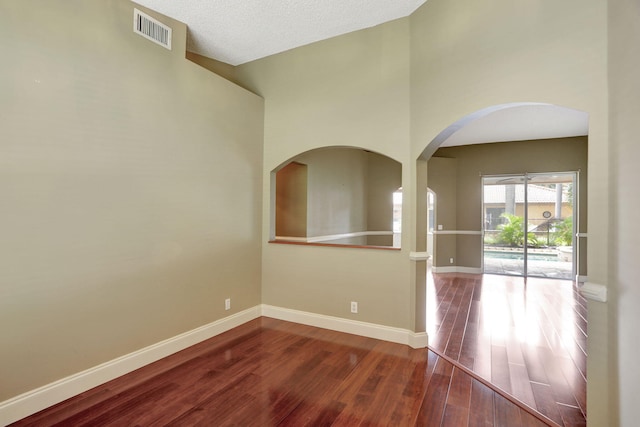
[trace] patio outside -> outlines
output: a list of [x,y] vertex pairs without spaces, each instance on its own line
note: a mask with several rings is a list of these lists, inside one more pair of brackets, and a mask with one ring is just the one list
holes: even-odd
[[483,199],[484,223],[484,272],[490,274],[500,274],[573,280],[574,271],[573,266],[574,205],[574,175],[569,173],[557,174],[531,174],[512,176],[485,177],[483,181],[484,185]]
[[[572,265],[571,260],[567,261],[562,260],[554,249],[528,249],[527,276],[560,279],[573,280]],[[484,265],[484,273],[489,274],[516,275],[523,275],[523,254],[522,249],[510,251],[505,248],[498,248],[489,246],[485,246]]]

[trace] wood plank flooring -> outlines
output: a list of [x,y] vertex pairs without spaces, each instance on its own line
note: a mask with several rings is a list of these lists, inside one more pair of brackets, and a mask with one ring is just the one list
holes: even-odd
[[[554,424],[541,421],[451,363],[428,349],[412,349],[406,346],[262,317],[91,390],[18,422],[15,426],[283,426],[480,426],[537,427]],[[449,310],[442,312],[439,330],[447,323],[456,324],[446,315],[453,306],[449,303]],[[478,328],[482,328],[483,309],[478,311]],[[459,285],[453,285],[454,294],[466,293]],[[530,394],[543,393],[535,382]],[[468,350],[468,346],[460,345],[458,353]],[[552,384],[540,383],[539,387],[551,388]],[[505,382],[509,376],[501,373]]]
[[427,330],[431,348],[457,362],[557,423],[568,426],[586,426],[586,302],[571,281],[506,276],[459,274],[429,274],[427,288]]

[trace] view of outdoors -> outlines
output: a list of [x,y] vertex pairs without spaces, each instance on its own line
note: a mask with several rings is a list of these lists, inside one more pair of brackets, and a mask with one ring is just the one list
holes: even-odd
[[573,255],[574,217],[574,173],[562,174],[532,174],[515,176],[483,177],[484,247],[484,273],[501,274],[569,279],[574,277]]

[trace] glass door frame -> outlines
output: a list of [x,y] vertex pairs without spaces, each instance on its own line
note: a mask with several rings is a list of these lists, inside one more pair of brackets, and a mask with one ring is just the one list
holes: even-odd
[[572,233],[572,263],[571,280],[577,277],[579,257],[579,243],[578,239],[579,221],[579,175],[580,171],[564,171],[560,172],[530,172],[506,174],[495,174],[481,175],[481,187],[482,185],[481,200],[482,236],[481,243],[482,249],[481,262],[483,273],[485,268],[485,235],[486,231],[485,210],[485,179],[507,179],[511,178],[516,179],[521,179],[524,186],[523,213],[523,230],[524,234],[523,251],[523,270],[522,277],[529,277],[528,270],[528,246],[527,242],[528,232],[529,207],[528,188],[530,179],[539,176],[570,176],[573,188],[572,213],[573,220],[572,223],[573,228]]

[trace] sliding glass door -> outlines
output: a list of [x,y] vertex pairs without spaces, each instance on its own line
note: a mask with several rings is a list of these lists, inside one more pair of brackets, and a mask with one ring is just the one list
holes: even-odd
[[542,173],[483,177],[483,232],[484,236],[483,265],[485,273],[566,279],[573,279],[575,275],[574,255],[575,227],[575,198],[576,174],[572,172]]
[[524,176],[497,176],[483,178],[484,248],[484,272],[491,274],[500,274],[524,276],[526,271],[525,266],[524,221],[525,180]]

